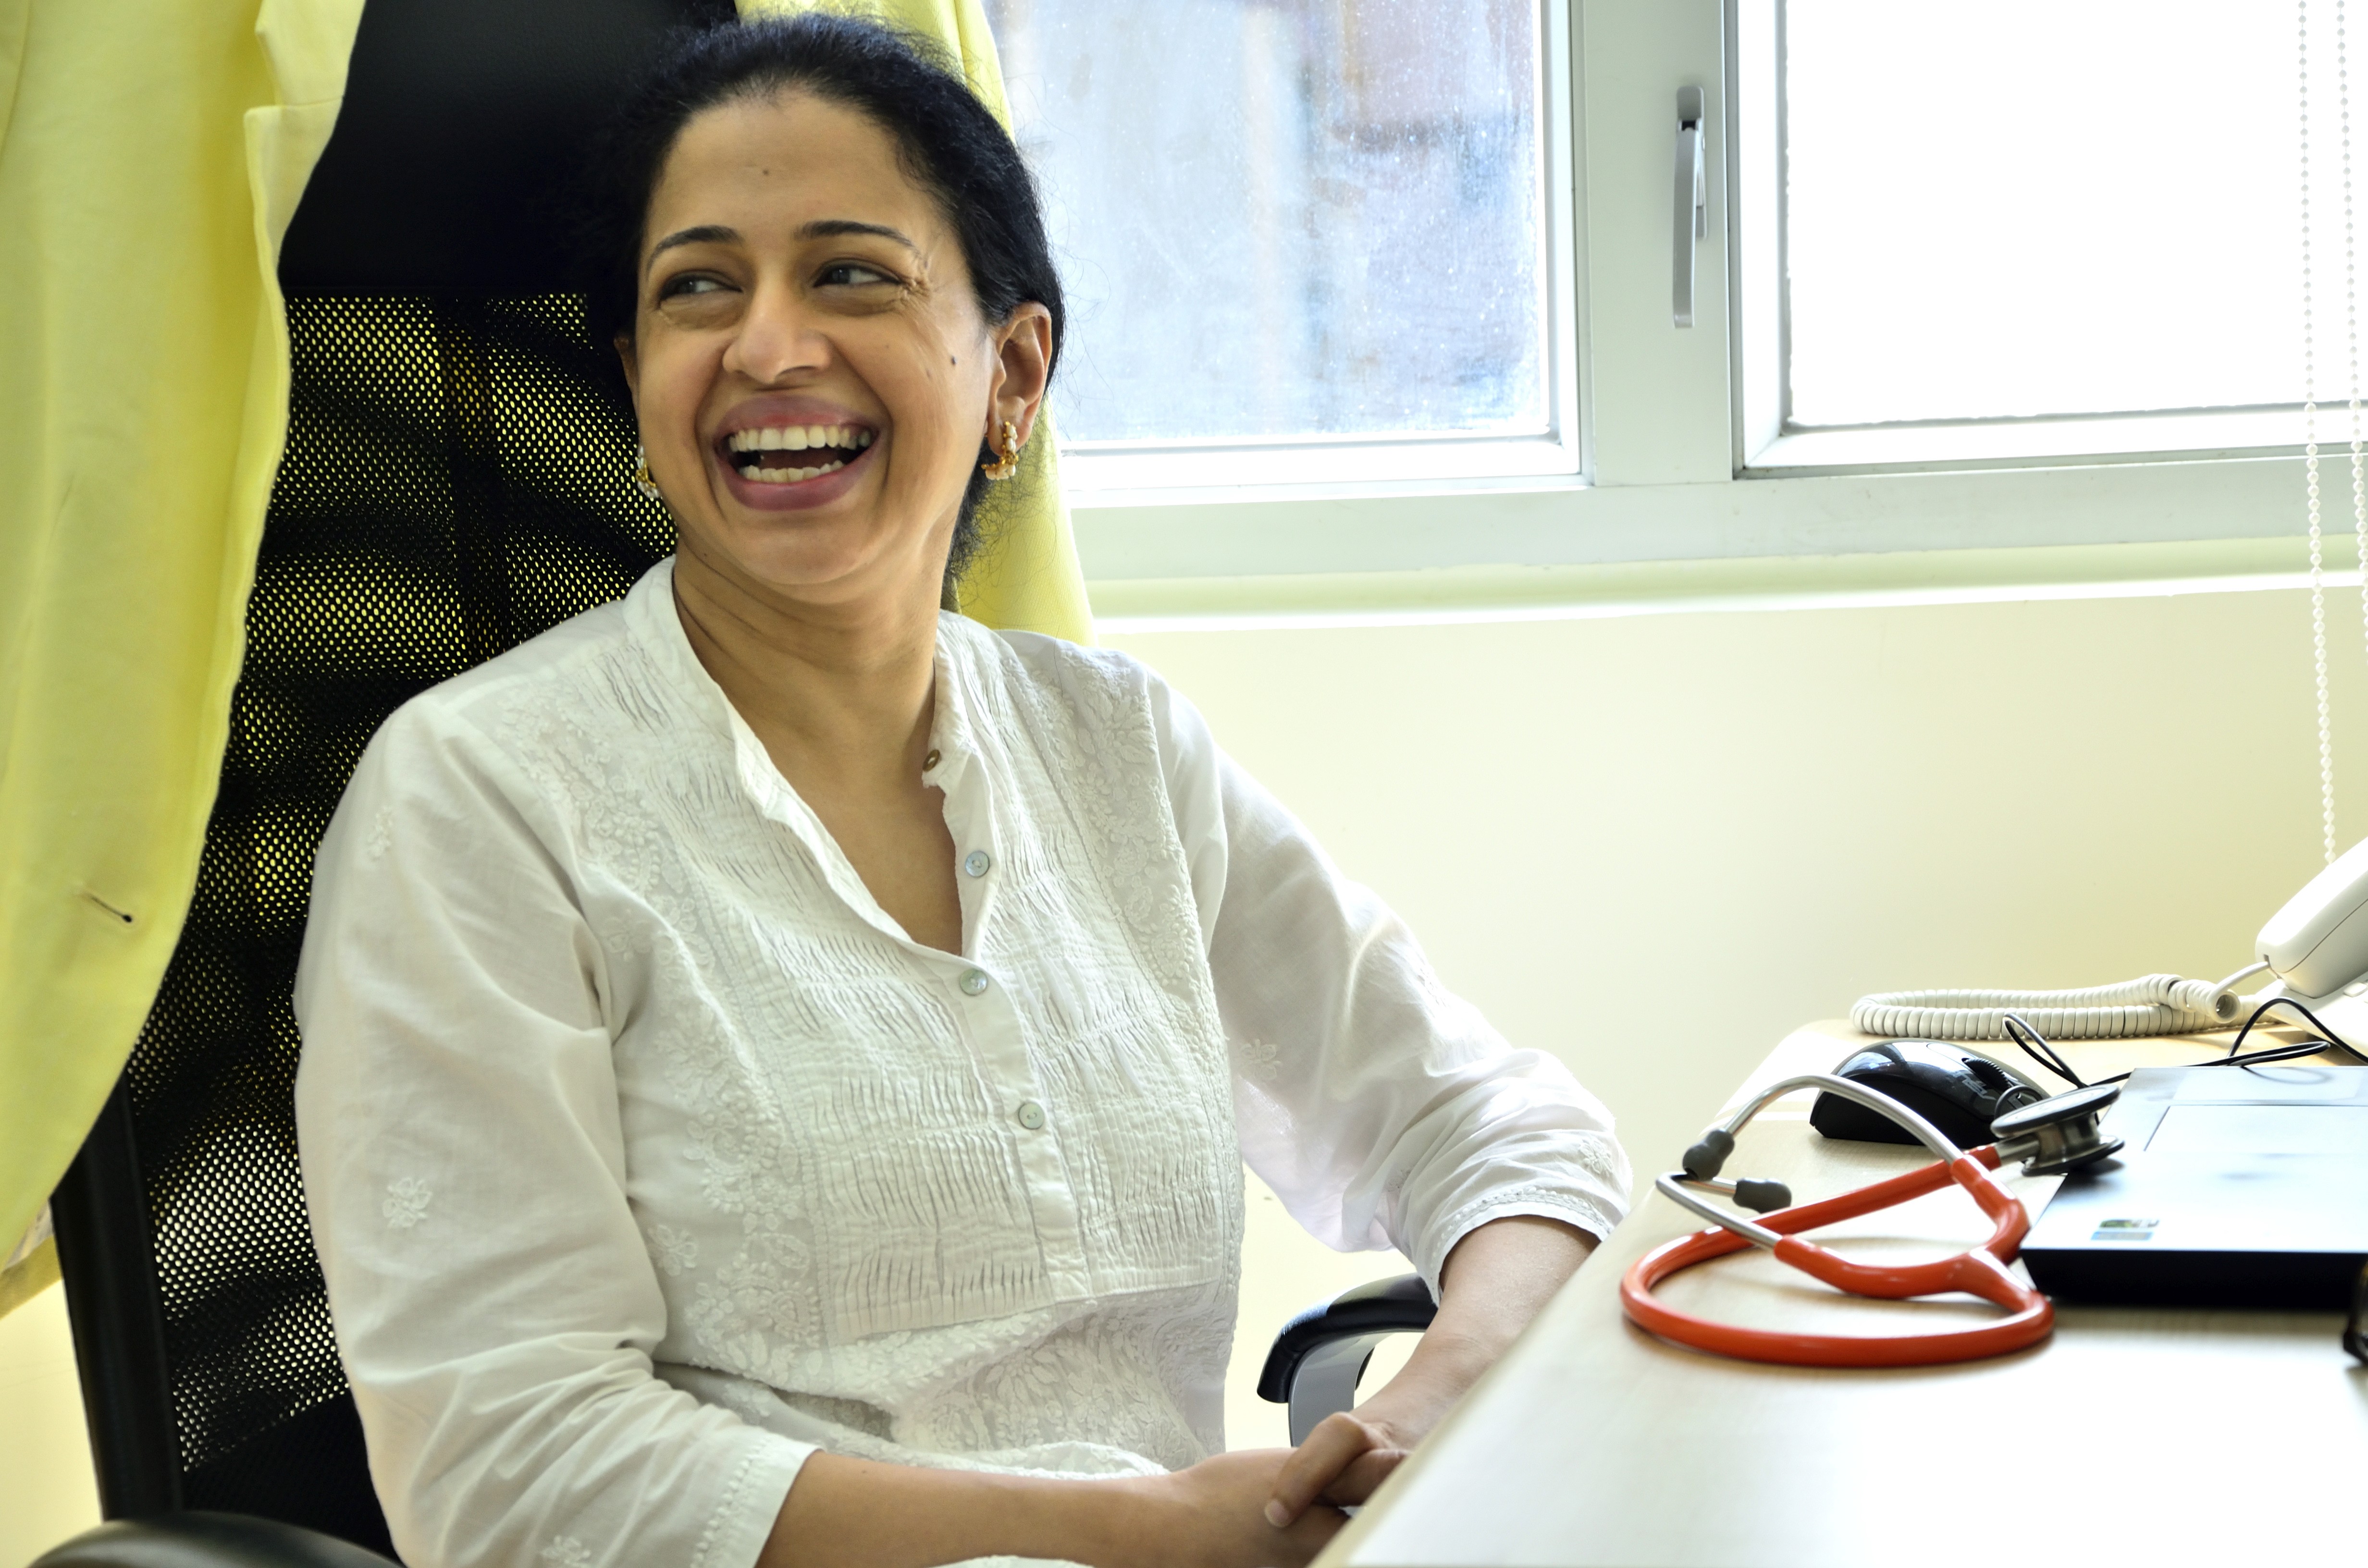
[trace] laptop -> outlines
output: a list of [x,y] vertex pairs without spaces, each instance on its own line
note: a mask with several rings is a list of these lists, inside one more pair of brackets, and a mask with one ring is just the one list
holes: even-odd
[[2143,1069],[2132,1074],[2105,1122],[2105,1133],[2127,1140],[2121,1154],[2067,1176],[2035,1223],[2021,1252],[2035,1286],[2066,1302],[2228,1306],[2295,1310],[2343,1310],[2368,1256],[2368,1068],[2283,1063],[2248,1068]]

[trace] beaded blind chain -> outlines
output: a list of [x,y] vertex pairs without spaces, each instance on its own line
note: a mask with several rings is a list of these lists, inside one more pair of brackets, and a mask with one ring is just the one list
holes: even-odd
[[[2305,460],[2315,682],[2320,781],[2323,856],[2331,864],[2336,855],[2334,781],[2327,642],[2319,449],[2317,430],[2316,334],[2312,233],[2309,52],[2309,0],[2298,0],[2298,125],[2300,150],[2299,187]],[[2349,440],[2355,544],[2360,563],[2363,638],[2368,638],[2368,452],[2364,454],[2360,369],[2356,238],[2348,75],[2347,0],[2335,0],[2335,38],[2344,234],[2344,284],[2347,349]]]
[[[2363,475],[2363,438],[2352,165],[2352,140],[2349,108],[2346,0],[2337,0],[2335,15],[2344,226],[2349,437],[2355,543],[2360,564],[2363,639],[2368,641],[2368,475]],[[2322,780],[2327,856],[2330,863],[2334,857],[2330,777]]]

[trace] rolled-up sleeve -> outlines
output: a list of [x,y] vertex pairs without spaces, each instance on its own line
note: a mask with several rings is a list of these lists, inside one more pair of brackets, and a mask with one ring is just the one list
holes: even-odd
[[1218,748],[1190,704],[1155,681],[1154,710],[1178,829],[1186,851],[1218,1002],[1233,1056],[1238,1130],[1245,1160],[1313,1235],[1341,1251],[1397,1247],[1437,1291],[1440,1268],[1458,1240],[1481,1224],[1510,1215],[1544,1215],[1604,1237],[1625,1212],[1631,1178],[1608,1111],[1550,1054],[1510,1047],[1472,1006],[1441,988],[1412,932],[1369,890],[1341,876],[1304,826]]
[[612,1564],[742,1568],[755,1561],[809,1447],[760,1430],[666,1383],[652,1369],[666,1314],[650,1256],[631,1210],[600,959],[550,824],[537,822],[534,793],[481,749],[454,744],[455,717],[400,713],[370,745],[322,847],[296,1000],[304,1039],[296,1106],[308,1202],[342,1351],[368,1437],[371,1471],[398,1550],[413,1568],[586,1568]]

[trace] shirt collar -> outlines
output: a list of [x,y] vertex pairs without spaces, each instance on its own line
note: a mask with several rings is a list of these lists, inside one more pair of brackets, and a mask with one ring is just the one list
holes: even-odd
[[[629,592],[623,608],[629,631],[689,704],[701,726],[731,744],[737,781],[764,814],[786,827],[804,843],[837,894],[864,920],[908,945],[911,939],[879,905],[825,828],[780,773],[757,736],[700,661],[683,628],[673,593],[673,557],[653,567]],[[923,777],[950,795],[962,784],[977,754],[975,723],[980,696],[972,687],[972,659],[962,657],[983,630],[954,613],[941,611],[934,656],[934,711],[928,748],[938,759]]]
[[670,555],[650,569],[630,590],[623,604],[629,633],[667,677],[670,685],[691,703],[699,717],[719,735],[731,735],[731,722],[738,717],[723,690],[700,662],[682,626],[673,592],[674,558]]
[[961,656],[977,628],[954,611],[940,611],[935,653],[934,711],[928,750],[937,762],[924,770],[925,781],[951,793],[963,780],[978,753],[976,722],[980,698],[972,682],[973,661]]

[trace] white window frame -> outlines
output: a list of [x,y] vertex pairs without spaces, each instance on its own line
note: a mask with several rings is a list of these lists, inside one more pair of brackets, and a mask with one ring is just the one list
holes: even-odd
[[[1736,317],[1736,470],[1747,476],[1960,471],[1987,467],[2208,460],[2302,453],[2305,434],[2301,405],[2237,406],[2119,414],[1908,421],[1806,427],[1792,420],[1789,400],[1789,298],[1784,285],[1786,201],[1783,134],[1785,0],[1735,0],[1730,6],[1728,93],[1735,108],[1729,140],[1739,255],[1732,283]],[[2332,427],[2322,410],[2321,437]]]

